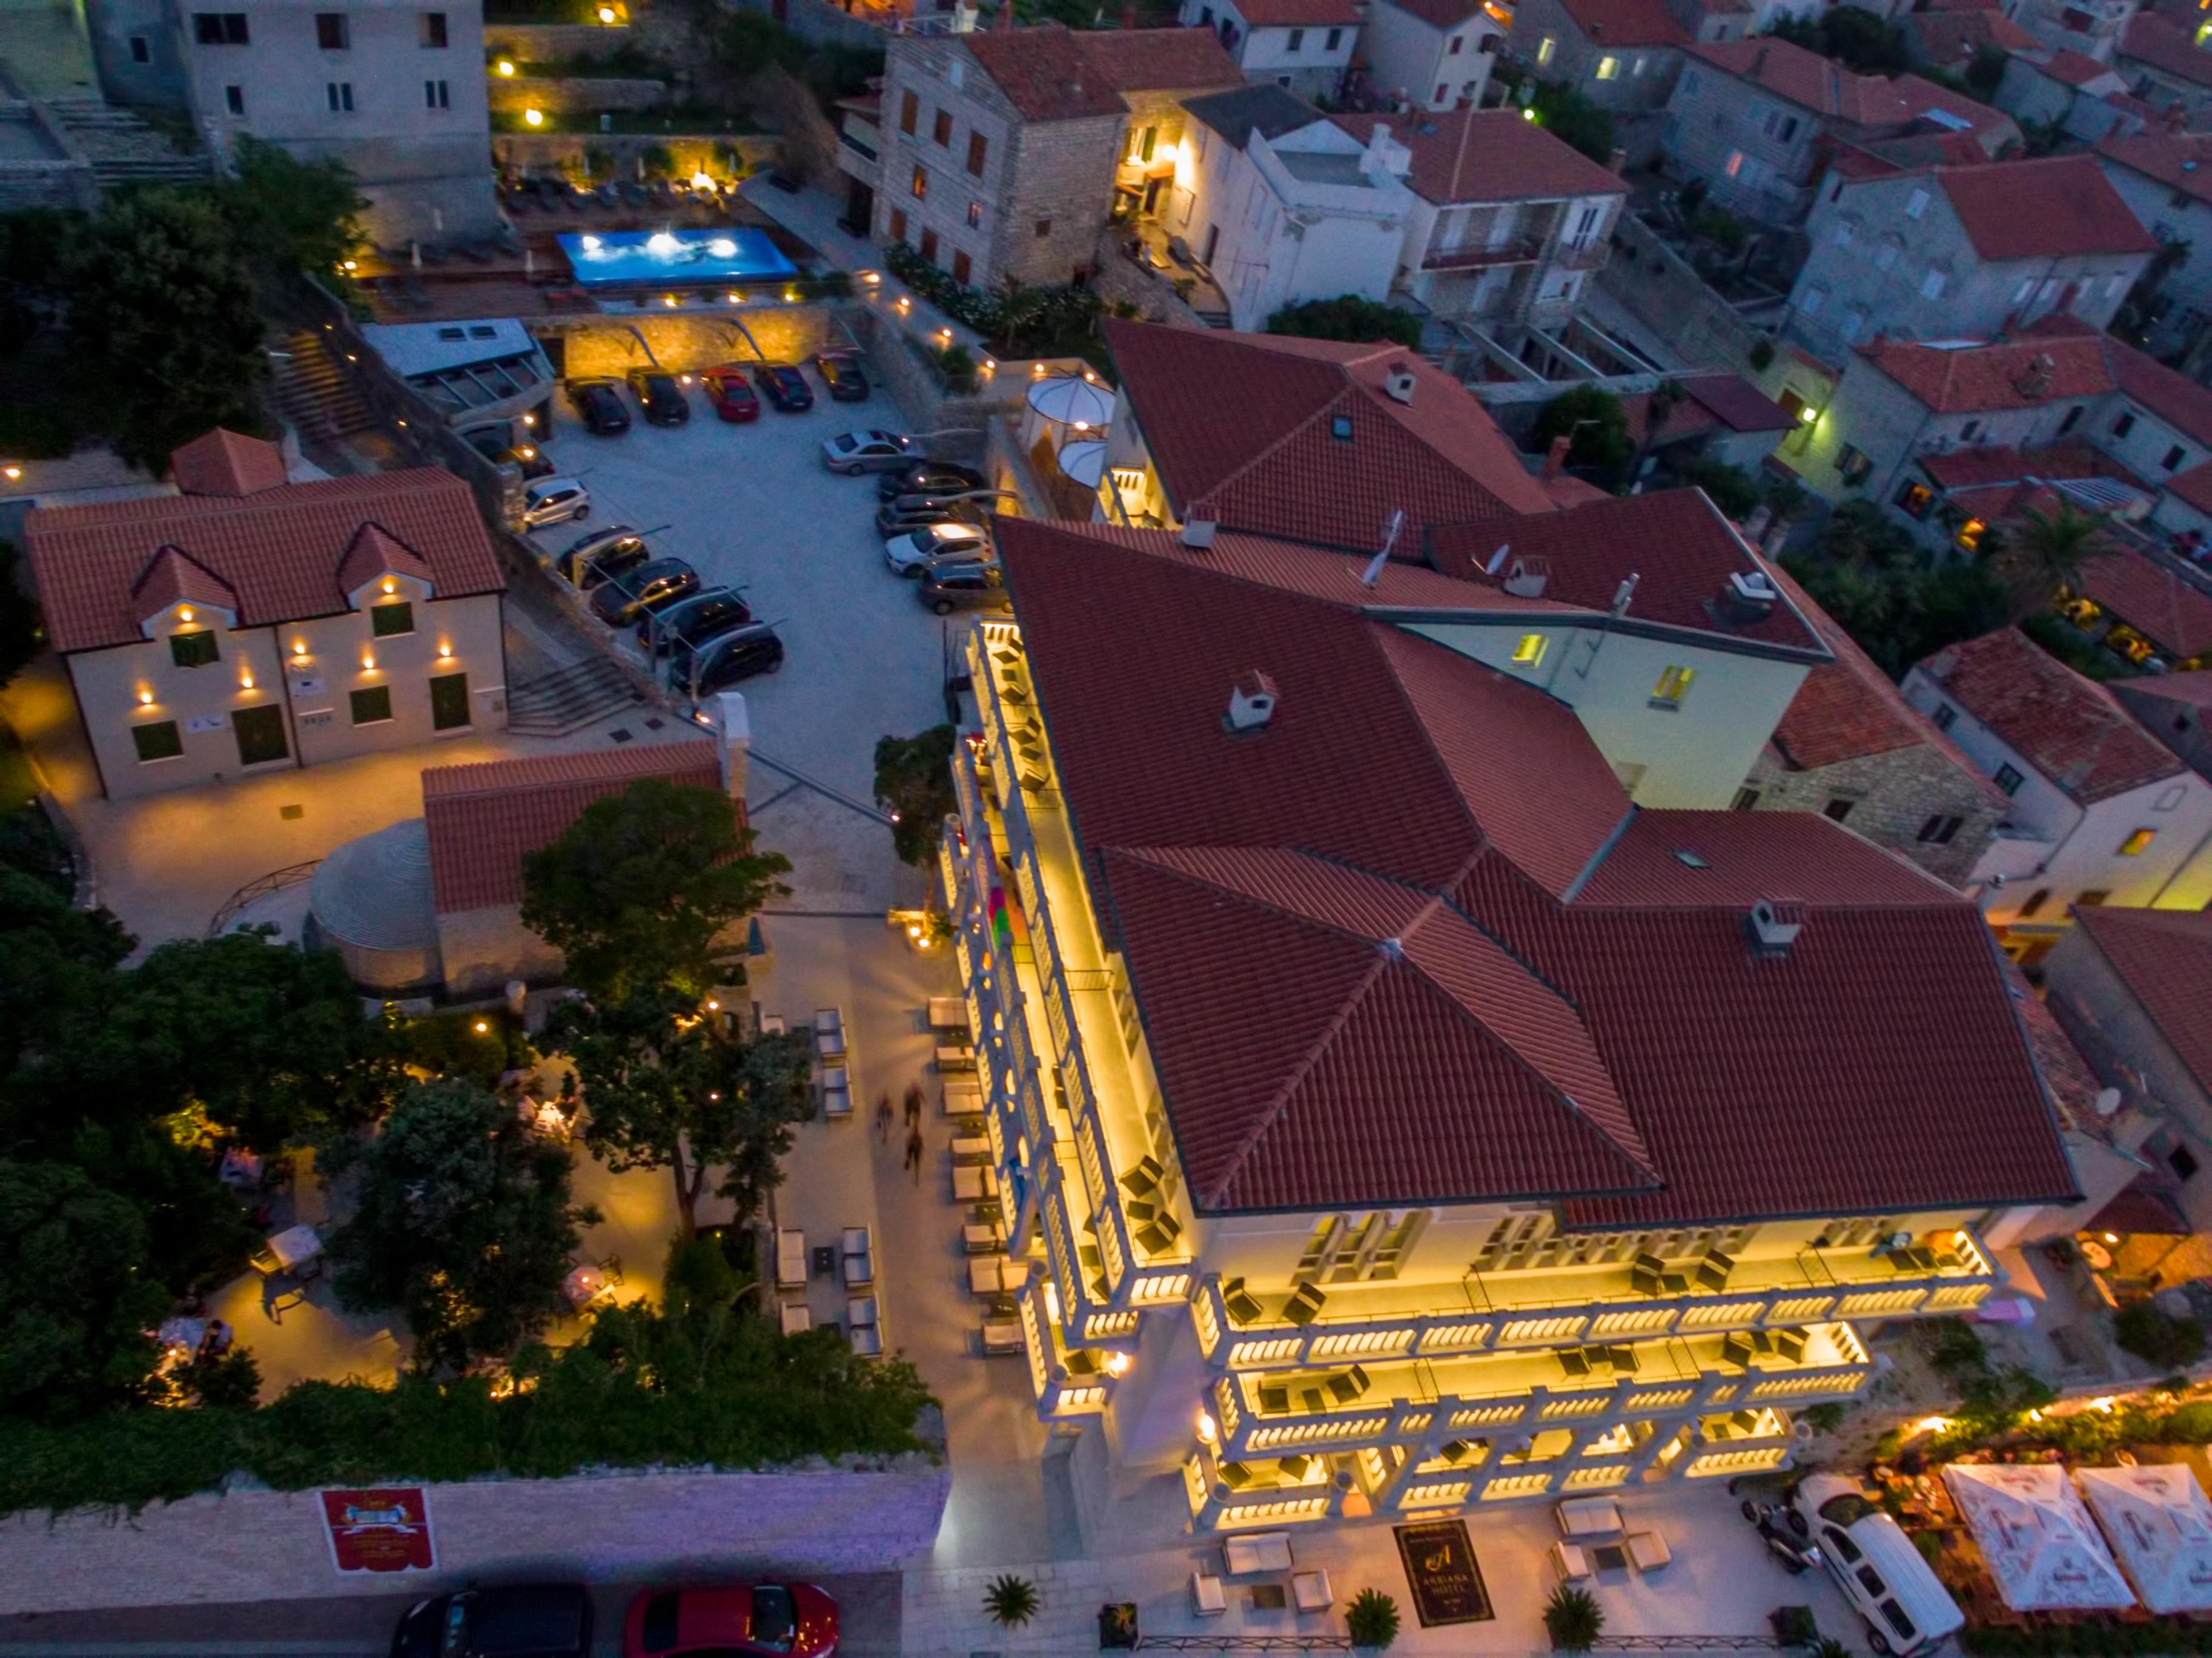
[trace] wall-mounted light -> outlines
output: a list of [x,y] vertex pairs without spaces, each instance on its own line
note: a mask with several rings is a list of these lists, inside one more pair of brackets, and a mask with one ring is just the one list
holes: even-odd
[[743,303],[744,296],[741,293],[732,291],[725,295],[726,302],[734,305]]
[[142,706],[151,706],[155,700],[154,692],[149,689],[142,689],[138,694],[138,699]]
[[612,6],[602,6],[598,9],[597,15],[599,21],[604,25],[613,25],[617,20],[617,13]]
[[503,58],[497,61],[496,69],[499,75],[506,78],[512,78],[517,72],[516,65],[513,61]]
[[673,294],[664,296],[664,305],[668,307],[674,308],[679,304],[678,297]]
[[240,685],[242,689],[249,691],[255,688],[254,679],[250,671],[241,671]]
[[180,607],[179,613],[180,621],[186,623],[191,622],[193,618],[193,610],[189,607]]
[[15,465],[9,465],[0,471],[9,482],[19,481],[22,475],[22,467]]
[[1125,1376],[1131,1367],[1132,1362],[1129,1355],[1119,1351],[1109,1353],[1104,1362],[1104,1368],[1109,1375],[1116,1377]]
[[381,582],[381,592],[387,595],[392,594],[396,590],[396,585],[393,580],[388,577]]
[[861,273],[861,281],[871,287],[879,285],[882,280],[881,273],[871,270]]
[[307,642],[303,639],[295,640],[293,649],[295,657],[303,658],[307,654],[308,648]]
[[374,671],[375,668],[375,659],[372,652],[364,651],[362,659],[363,671]]
[[453,653],[450,642],[441,641],[438,647],[438,654],[441,659],[450,659]]
[[543,126],[544,120],[544,112],[536,107],[525,109],[524,118],[526,125],[533,128]]

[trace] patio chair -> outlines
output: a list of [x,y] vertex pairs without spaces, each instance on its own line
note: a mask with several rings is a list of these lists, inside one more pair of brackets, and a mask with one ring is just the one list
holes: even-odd
[[1630,1563],[1639,1573],[1650,1574],[1663,1570],[1671,1561],[1671,1552],[1662,1535],[1654,1529],[1628,1533],[1625,1540]]
[[626,1282],[621,1256],[615,1254],[611,1254],[600,1259],[598,1265],[607,1280],[612,1284],[622,1284]]
[[1665,1271],[1664,1261],[1659,1257],[1647,1251],[1638,1254],[1632,1266],[1632,1288],[1637,1293],[1656,1297],[1662,1293],[1662,1279]]
[[1156,1189],[1164,1171],[1163,1166],[1154,1156],[1147,1153],[1128,1171],[1120,1176],[1120,1182],[1133,1196],[1145,1196]]
[[1332,1376],[1328,1382],[1328,1390],[1339,1403],[1349,1405],[1364,1395],[1372,1383],[1363,1366],[1354,1364],[1350,1370]]
[[1590,1372],[1590,1364],[1585,1351],[1580,1348],[1566,1348],[1558,1351],[1557,1357],[1564,1372],[1569,1377],[1587,1376]]
[[822,1076],[822,1090],[824,1115],[834,1120],[850,1118],[852,1109],[848,1073],[843,1066],[824,1066]]
[[1018,1320],[988,1319],[981,1323],[980,1333],[982,1354],[988,1357],[1020,1353],[1024,1345],[1023,1328]]
[[1334,1599],[1329,1578],[1325,1570],[1316,1569],[1311,1570],[1294,1573],[1291,1581],[1292,1596],[1297,1610],[1301,1612],[1325,1612],[1333,1606]]
[[1306,1472],[1312,1464],[1312,1458],[1301,1453],[1293,1455],[1279,1459],[1277,1465],[1279,1474],[1284,1479],[1294,1484],[1302,1481]]
[[1547,1558],[1556,1579],[1562,1583],[1570,1583],[1588,1579],[1593,1573],[1587,1551],[1580,1546],[1562,1539],[1554,1541],[1548,1551]]
[[877,1303],[873,1297],[848,1298],[848,1343],[855,1354],[864,1357],[876,1357],[882,1351],[880,1333],[877,1321]]
[[817,1010],[814,1016],[814,1037],[817,1057],[826,1063],[842,1060],[847,1050],[841,1010],[835,1007]]
[[804,1288],[808,1278],[805,1246],[803,1231],[799,1229],[786,1227],[777,1232],[776,1283],[779,1287]]
[[1262,1414],[1285,1414],[1290,1411],[1290,1390],[1285,1385],[1262,1383],[1257,1390],[1260,1410]]
[[1747,1333],[1741,1332],[1733,1332],[1724,1336],[1721,1355],[1724,1363],[1740,1366],[1747,1366],[1753,1352],[1753,1345]]
[[1802,1363],[1806,1356],[1808,1343],[1806,1333],[1802,1329],[1790,1328],[1777,1333],[1774,1339],[1775,1350],[1778,1356],[1793,1363]]
[[1486,1441],[1461,1439],[1447,1442],[1439,1448],[1439,1457],[1449,1466],[1457,1467],[1478,1461],[1488,1445]]
[[1302,1327],[1311,1323],[1318,1315],[1327,1299],[1326,1294],[1310,1283],[1299,1284],[1285,1304],[1283,1315],[1289,1321]]
[[1639,1370],[1639,1363],[1633,1345],[1615,1344],[1606,1348],[1608,1361],[1614,1370],[1624,1374],[1633,1375]]
[[1264,1310],[1260,1302],[1246,1291],[1244,1278],[1238,1277],[1222,1281],[1221,1292],[1226,1311],[1232,1323],[1247,1324],[1258,1321],[1263,1315]]
[[843,1280],[848,1289],[864,1289],[872,1284],[872,1246],[869,1230],[864,1226],[844,1228],[841,1247]]
[[809,1332],[812,1327],[811,1310],[804,1303],[785,1303],[780,1306],[781,1327],[782,1334],[790,1335]]
[[1226,1461],[1218,1465],[1217,1472],[1220,1482],[1233,1491],[1241,1491],[1250,1485],[1252,1479],[1251,1471],[1248,1466],[1239,1461]]
[[1735,1264],[1731,1257],[1716,1249],[1708,1251],[1695,1268],[1695,1281],[1700,1288],[1717,1291],[1725,1290]]
[[1223,1615],[1226,1610],[1225,1591],[1221,1578],[1200,1569],[1192,1574],[1190,1583],[1192,1612],[1194,1617],[1206,1618]]

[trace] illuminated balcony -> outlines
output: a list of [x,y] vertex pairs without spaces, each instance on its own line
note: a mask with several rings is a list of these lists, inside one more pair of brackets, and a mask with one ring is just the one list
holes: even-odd
[[1795,1327],[1837,1320],[1958,1312],[1980,1303],[1998,1278],[1971,1231],[1962,1227],[1916,1253],[1803,1249],[1787,1256],[1742,1259],[1699,1278],[1695,1260],[1654,1277],[1629,1263],[1471,1274],[1453,1283],[1395,1281],[1314,1287],[1301,1302],[1285,1295],[1241,1293],[1232,1309],[1218,1275],[1203,1276],[1192,1307],[1202,1350],[1217,1370],[1292,1367],[1336,1361],[1431,1358],[1498,1349]]

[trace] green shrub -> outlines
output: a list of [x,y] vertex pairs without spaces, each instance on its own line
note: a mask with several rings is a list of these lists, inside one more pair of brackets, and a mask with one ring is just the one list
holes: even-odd
[[1400,1629],[1401,1615],[1394,1598],[1376,1588],[1363,1588],[1351,1601],[1346,1612],[1347,1634],[1355,1647],[1386,1650],[1394,1643]]
[[1025,1625],[1033,1619],[1039,1606],[1039,1595],[1035,1585],[1028,1580],[1010,1573],[994,1579],[986,1590],[983,1607],[994,1622],[1003,1628],[1012,1629]]
[[1758,482],[1741,468],[1717,461],[1690,460],[1673,468],[1683,483],[1700,488],[1724,515],[1731,519],[1742,520],[1761,504],[1762,494]]
[[1544,1613],[1544,1621],[1553,1651],[1580,1653],[1588,1652],[1604,1631],[1605,1612],[1588,1590],[1574,1585],[1560,1584],[1553,1589]]
[[1409,311],[1352,295],[1312,301],[1276,311],[1267,320],[1266,331],[1273,334],[1360,343],[1393,341],[1410,349],[1419,349],[1422,331],[1422,319]]
[[2172,1317],[2146,1299],[2122,1309],[2114,1320],[2115,1339],[2124,1349],[2161,1368],[2185,1368],[2202,1357],[2206,1343],[2203,1323],[2192,1317]]
[[488,1088],[495,1086],[503,1072],[534,1063],[535,1056],[524,1032],[503,1008],[443,1012],[398,1021],[395,1026],[402,1061],[434,1075],[465,1078]]
[[1753,342],[1747,353],[1747,361],[1750,367],[1755,372],[1762,371],[1771,365],[1777,353],[1776,343],[1771,337],[1761,336]]

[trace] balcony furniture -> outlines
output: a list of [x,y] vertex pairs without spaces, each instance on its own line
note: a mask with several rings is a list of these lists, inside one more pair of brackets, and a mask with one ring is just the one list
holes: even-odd
[[1587,1579],[1591,1576],[1591,1568],[1587,1552],[1582,1546],[1562,1539],[1555,1541],[1550,1546],[1547,1558],[1555,1580],[1561,1583],[1570,1583]]
[[1638,1254],[1632,1266],[1632,1288],[1635,1293],[1656,1297],[1662,1293],[1661,1284],[1666,1265],[1662,1259],[1648,1252]]
[[1564,1500],[1556,1506],[1555,1515],[1562,1536],[1571,1540],[1619,1533],[1625,1528],[1618,1503],[1609,1497],[1586,1497]]
[[814,1042],[817,1059],[825,1064],[842,1062],[846,1055],[846,1042],[841,1008],[831,1007],[815,1011],[813,1025]]
[[1332,1376],[1326,1385],[1338,1403],[1348,1405],[1363,1396],[1371,1385],[1370,1380],[1362,1366],[1355,1364],[1350,1370]]
[[1753,1352],[1753,1346],[1748,1333],[1731,1332],[1723,1338],[1722,1357],[1724,1363],[1741,1367],[1747,1366]]
[[821,1088],[824,1115],[832,1120],[850,1118],[851,1108],[848,1072],[843,1066],[830,1066],[823,1068],[821,1077]]
[[1250,1604],[1254,1611],[1279,1612],[1286,1609],[1288,1603],[1287,1589],[1280,1583],[1269,1582],[1255,1585],[1250,1591]]
[[843,1281],[848,1289],[864,1289],[872,1283],[872,1245],[869,1230],[864,1227],[847,1227],[842,1234],[841,1250]]
[[1696,1283],[1700,1288],[1717,1292],[1725,1290],[1735,1265],[1732,1258],[1717,1249],[1708,1251],[1697,1265],[1695,1271]]
[[1305,1412],[1317,1414],[1326,1412],[1330,1405],[1328,1396],[1319,1386],[1305,1386],[1297,1390],[1299,1401]]
[[811,1248],[810,1254],[812,1274],[817,1277],[832,1277],[836,1273],[838,1260],[838,1249],[834,1244]]
[[1286,1302],[1283,1316],[1290,1322],[1302,1327],[1311,1323],[1320,1312],[1327,1299],[1324,1292],[1310,1284],[1301,1284]]
[[1014,1276],[1011,1258],[1002,1254],[970,1258],[968,1261],[969,1287],[972,1293],[981,1296],[992,1295],[1019,1286],[1023,1278]]
[[1180,1232],[1180,1226],[1171,1217],[1164,1215],[1146,1222],[1133,1235],[1138,1246],[1150,1254],[1155,1255],[1165,1253],[1172,1248]]
[[1224,1461],[1218,1466],[1218,1475],[1220,1482],[1233,1491],[1242,1491],[1250,1485],[1252,1478],[1251,1469],[1241,1461]]
[[1157,1189],[1164,1173],[1164,1167],[1153,1155],[1146,1154],[1129,1170],[1120,1176],[1120,1182],[1132,1195],[1142,1197]]
[[1296,1454],[1278,1460],[1277,1467],[1282,1479],[1291,1483],[1300,1483],[1312,1462],[1311,1457],[1301,1454]]
[[1628,1570],[1629,1556],[1625,1547],[1620,1543],[1601,1543],[1591,1546],[1589,1552],[1593,1568],[1597,1571]]
[[1933,1251],[1920,1246],[1911,1246],[1890,1251],[1888,1258],[1892,1271],[1900,1273],[1929,1273],[1936,1269],[1936,1259]]
[[1221,1578],[1201,1570],[1193,1573],[1190,1581],[1192,1612],[1194,1617],[1204,1618],[1224,1615],[1226,1610],[1225,1590]]
[[975,1048],[968,1045],[939,1044],[935,1048],[933,1058],[939,1072],[973,1072],[976,1069]]
[[1661,1570],[1670,1563],[1671,1553],[1662,1535],[1653,1529],[1628,1533],[1625,1540],[1629,1561],[1638,1572],[1648,1574]]
[[1449,1466],[1455,1468],[1480,1460],[1480,1452],[1485,1448],[1486,1441],[1454,1440],[1439,1448],[1438,1456]]
[[1247,1324],[1255,1321],[1264,1315],[1262,1305],[1244,1289],[1244,1278],[1239,1277],[1224,1280],[1220,1287],[1225,1309],[1231,1321],[1237,1324]]
[[807,1281],[806,1252],[803,1232],[798,1228],[781,1228],[777,1232],[776,1282],[778,1288],[803,1288]]
[[1783,1330],[1776,1334],[1774,1339],[1775,1351],[1782,1357],[1793,1363],[1802,1363],[1807,1355],[1808,1341],[1806,1333],[1802,1329],[1792,1328]]
[[994,1170],[986,1165],[960,1164],[951,1169],[952,1189],[955,1201],[975,1202],[996,1195],[998,1187]]
[[971,1080],[949,1078],[944,1082],[941,1100],[941,1110],[948,1118],[980,1114],[984,1103],[979,1084]]
[[1578,1348],[1565,1348],[1559,1351],[1557,1357],[1563,1370],[1568,1377],[1587,1376],[1590,1372],[1590,1364],[1584,1350]]
[[988,1157],[991,1148],[988,1137],[978,1136],[956,1135],[950,1143],[951,1153],[957,1158]]
[[1333,1605],[1333,1595],[1327,1571],[1317,1570],[1294,1573],[1291,1579],[1292,1598],[1297,1611],[1303,1612],[1326,1612]]
[[1669,1272],[1661,1275],[1661,1292],[1667,1297],[1679,1297],[1688,1293],[1689,1281],[1684,1273]]
[[963,1253],[969,1255],[986,1254],[996,1252],[1004,1242],[1003,1230],[994,1224],[970,1222],[963,1227]]
[[1018,1319],[985,1319],[981,1325],[981,1351],[985,1357],[1018,1354],[1024,1347],[1023,1327]]
[[1286,1532],[1277,1531],[1233,1535],[1224,1540],[1224,1575],[1231,1577],[1255,1576],[1262,1573],[1291,1571],[1294,1564],[1291,1539]]
[[1639,1364],[1633,1345],[1616,1345],[1606,1348],[1607,1361],[1615,1370],[1624,1374],[1633,1375],[1638,1372]]
[[848,1342],[855,1354],[865,1357],[878,1356],[882,1351],[880,1335],[877,1322],[877,1302],[873,1296],[848,1298]]
[[966,1030],[969,1026],[968,1011],[961,998],[933,996],[927,999],[927,1021],[932,1029],[941,1030]]
[[1735,1411],[1731,1414],[1730,1420],[1734,1426],[1746,1434],[1752,1434],[1759,1425],[1759,1412],[1747,1408]]
[[779,1310],[781,1333],[787,1336],[811,1331],[812,1326],[810,1309],[803,1303],[786,1303],[781,1304]]
[[1290,1395],[1288,1388],[1279,1384],[1263,1384],[1257,1389],[1260,1412],[1263,1414],[1286,1414],[1290,1408]]

